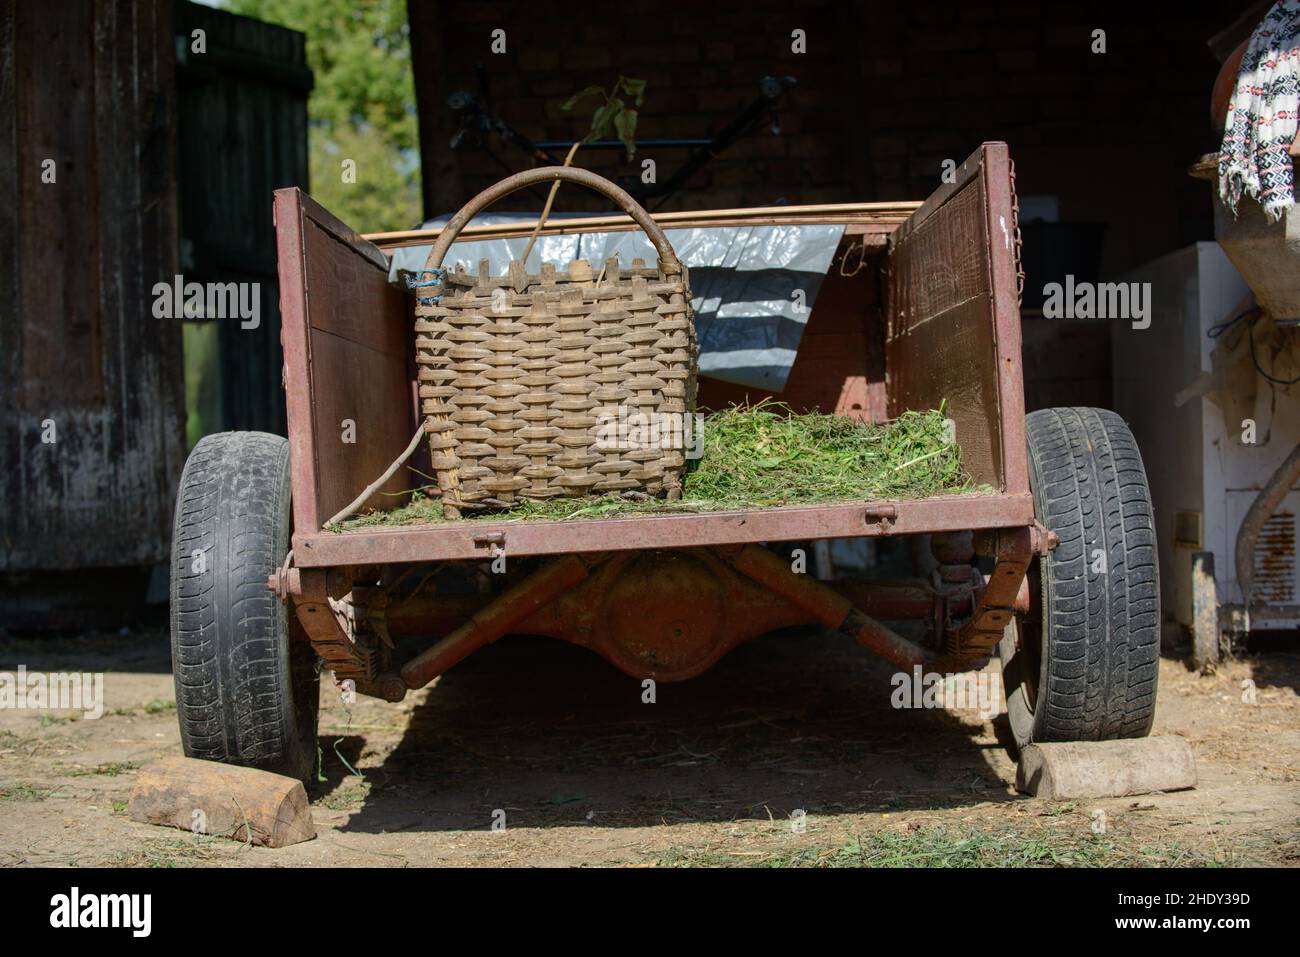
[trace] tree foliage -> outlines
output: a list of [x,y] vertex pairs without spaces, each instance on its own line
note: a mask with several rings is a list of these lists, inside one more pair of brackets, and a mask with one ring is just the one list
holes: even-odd
[[[310,191],[317,200],[359,231],[406,228],[420,221],[421,207],[417,117],[405,0],[227,0],[227,10],[306,33],[308,63],[316,81],[309,100]],[[348,182],[345,160],[355,163],[355,182]]]

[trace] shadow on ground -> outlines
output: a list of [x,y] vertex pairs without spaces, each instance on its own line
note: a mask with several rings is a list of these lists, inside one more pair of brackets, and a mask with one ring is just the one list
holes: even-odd
[[[372,751],[368,768],[361,736],[345,734],[336,747],[352,767],[362,761],[368,792],[343,831],[487,829],[502,813],[509,828],[569,826],[588,822],[611,828],[790,816],[797,808],[818,816],[921,807],[954,807],[1014,799],[1004,778],[1010,764],[988,723],[938,710],[900,710],[891,706],[893,668],[834,634],[788,633],[763,637],[734,651],[706,674],[689,682],[657,685],[655,703],[644,703],[642,686],[583,649],[545,638],[512,637],[478,653],[445,675],[420,698],[402,734],[386,752]],[[325,800],[357,783],[333,751],[336,737],[323,740],[326,781],[314,796]],[[377,748],[374,735],[366,734],[365,748]]]
[[154,622],[133,627],[125,627],[111,632],[93,631],[33,635],[29,634],[0,634],[0,667],[15,668],[20,664],[30,672],[128,672],[142,674],[172,674],[169,636],[165,625]]

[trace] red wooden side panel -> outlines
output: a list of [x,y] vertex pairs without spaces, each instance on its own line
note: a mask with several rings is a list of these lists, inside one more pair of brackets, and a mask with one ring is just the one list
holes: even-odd
[[[279,267],[287,413],[293,483],[295,533],[311,534],[379,476],[406,446],[415,429],[410,370],[411,336],[406,295],[388,283],[385,256],[295,187],[274,193]],[[368,507],[391,508],[403,501],[399,496],[381,494],[410,488],[420,483],[401,470],[366,503]]]
[[946,401],[967,468],[974,480],[1013,492],[1026,492],[1028,487],[1015,248],[1015,221],[1009,157],[1005,143],[986,143],[958,169],[955,182],[941,187],[894,234],[887,266],[886,361],[889,413],[892,417],[908,409],[931,409]]

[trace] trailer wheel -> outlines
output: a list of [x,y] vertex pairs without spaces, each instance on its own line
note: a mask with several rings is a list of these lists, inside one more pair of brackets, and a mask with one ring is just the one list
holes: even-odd
[[1159,653],[1159,591],[1153,515],[1147,481],[1137,445],[1124,421],[1113,412],[1085,407],[1035,411],[1026,419],[1031,485],[1037,518],[1060,538],[1056,548],[1029,568],[1030,611],[1013,623],[999,644],[1009,721],[1017,748],[1034,741],[1088,741],[1147,736],[1153,722]]
[[284,438],[258,432],[232,432],[206,436],[195,446],[183,469],[175,512],[171,568],[171,639],[176,698],[183,750],[187,756],[258,768],[306,780],[315,769],[319,676],[315,654],[307,640],[291,640],[291,624],[286,607],[267,587],[267,577],[281,565],[290,547],[290,494],[288,444]]

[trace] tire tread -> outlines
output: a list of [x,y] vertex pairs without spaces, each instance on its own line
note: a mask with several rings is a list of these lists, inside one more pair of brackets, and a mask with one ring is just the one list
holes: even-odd
[[[186,755],[305,776],[303,736],[294,708],[295,694],[315,694],[315,686],[296,689],[291,660],[311,650],[289,647],[287,609],[266,585],[288,549],[289,496],[288,445],[284,438],[252,431],[207,435],[193,449],[183,469],[175,510],[171,584],[173,665],[182,743]],[[193,571],[194,555],[205,553],[204,571]]]
[[1042,741],[1082,741],[1145,736],[1153,723],[1159,648],[1159,605],[1153,512],[1140,453],[1127,425],[1112,411],[1087,408],[1038,410],[1027,417],[1026,428],[1040,520],[1059,536],[1060,542],[1044,565],[1044,669],[1032,739]]

